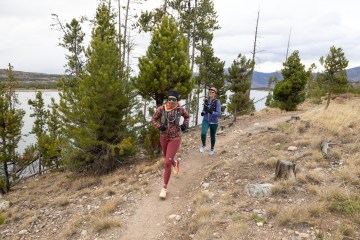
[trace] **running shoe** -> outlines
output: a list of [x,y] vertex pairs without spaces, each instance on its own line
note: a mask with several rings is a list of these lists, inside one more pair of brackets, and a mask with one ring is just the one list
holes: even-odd
[[199,149],[199,152],[202,153],[204,152],[205,148],[205,146],[201,146]]
[[179,160],[174,160],[174,166],[173,171],[176,176],[179,172]]
[[213,156],[215,153],[214,149],[211,149],[210,154],[210,156]]
[[167,195],[167,189],[166,188],[162,188],[159,196],[161,199],[166,199]]

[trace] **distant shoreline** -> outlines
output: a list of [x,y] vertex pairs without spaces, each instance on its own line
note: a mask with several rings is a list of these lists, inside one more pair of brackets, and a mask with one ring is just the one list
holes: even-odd
[[[15,92],[35,92],[39,91],[44,92],[58,92],[61,90],[55,89],[15,89]],[[249,90],[265,91],[269,91],[269,89],[265,88],[252,88]]]
[[59,90],[57,89],[15,89],[15,92],[39,92],[37,91],[46,92],[59,92]]

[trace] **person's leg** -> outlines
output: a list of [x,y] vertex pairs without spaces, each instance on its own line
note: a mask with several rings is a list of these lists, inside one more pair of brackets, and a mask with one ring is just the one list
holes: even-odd
[[167,188],[168,183],[170,178],[171,172],[171,167],[173,164],[174,159],[177,151],[178,151],[179,148],[181,143],[181,139],[175,139],[177,140],[172,140],[168,141],[167,146],[165,160],[164,180],[164,188]]
[[209,126],[209,123],[207,121],[203,121],[202,123],[201,134],[202,147],[205,147],[206,145],[206,137]]
[[214,148],[216,140],[216,131],[218,127],[218,124],[210,124],[210,130],[211,146],[211,150],[214,150]]

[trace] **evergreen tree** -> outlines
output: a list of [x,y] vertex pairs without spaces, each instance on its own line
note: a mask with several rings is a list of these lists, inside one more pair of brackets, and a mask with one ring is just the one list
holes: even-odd
[[188,47],[186,38],[179,31],[174,20],[166,16],[164,16],[160,27],[154,31],[151,41],[145,56],[139,59],[139,76],[132,81],[142,97],[146,99],[154,99],[157,106],[162,104],[170,89],[176,89],[181,97],[185,98],[193,88],[193,84],[190,80],[191,76],[189,65]]
[[35,134],[37,142],[35,146],[39,153],[38,171],[41,176],[42,171],[42,167],[46,165],[46,166],[50,165],[43,162],[43,157],[45,150],[44,151],[44,146],[46,143],[45,139],[44,139],[46,135],[46,122],[48,118],[49,114],[48,110],[45,109],[45,105],[44,100],[42,96],[42,92],[40,91],[36,93],[36,97],[35,100],[30,100],[29,99],[28,104],[33,107],[33,113],[30,114],[30,117],[34,117],[35,118],[33,127],[31,132],[29,133]]
[[322,82],[327,92],[327,103],[325,109],[327,109],[330,103],[331,94],[335,92],[343,92],[345,87],[348,86],[348,82],[346,70],[349,61],[346,58],[342,48],[336,48],[335,46],[331,46],[329,54],[324,58],[323,55],[320,59],[320,63],[324,68],[324,72],[317,77],[319,77],[318,81]]
[[234,122],[236,121],[236,117],[239,112],[242,115],[248,113],[254,109],[254,105],[252,100],[250,100],[249,95],[250,90],[251,86],[251,77],[252,73],[251,70],[254,64],[252,60],[248,59],[240,53],[237,59],[233,61],[233,63],[229,69],[229,78],[228,80],[230,84],[228,88],[234,94],[230,97],[230,101],[228,105],[228,111],[234,114]]
[[105,173],[113,170],[118,162],[123,162],[127,156],[133,153],[134,145],[134,140],[133,136],[130,132],[132,125],[127,123],[128,107],[130,100],[127,92],[129,84],[120,77],[122,76],[118,45],[116,39],[117,35],[114,22],[114,16],[105,2],[101,2],[97,9],[95,18],[93,22],[92,39],[86,53],[88,60],[86,65],[86,69],[72,91],[75,101],[71,102],[62,101],[60,108],[66,121],[64,127],[64,134],[69,141],[62,153],[62,156],[70,168],[80,171],[89,171],[99,173]]
[[[214,31],[220,29],[220,26],[218,25],[217,14],[214,8],[213,0],[200,0],[197,8],[196,6],[196,14],[194,30],[195,34],[194,39],[194,44],[199,53],[195,58],[195,63],[197,64],[199,71],[199,75],[196,80],[198,90],[203,89],[205,94],[207,88],[211,85],[215,85],[215,81],[217,81],[217,86],[218,92],[217,96],[222,102],[226,102],[226,98],[224,86],[224,81],[225,77],[224,73],[224,69],[219,71],[219,67],[221,67],[222,62],[218,58],[214,56],[214,53],[212,45],[213,35]],[[213,73],[219,72],[221,79],[217,80],[211,77],[218,75]],[[197,126],[198,110],[197,108],[195,117],[196,121]],[[198,91],[197,99],[200,100],[199,92],[201,91]],[[217,68],[213,68],[214,65],[218,66]],[[221,74],[223,75],[221,78]]]
[[217,94],[217,99],[224,103],[226,102],[226,98],[225,79],[226,77],[224,72],[224,68],[225,62],[214,56],[214,52],[211,45],[204,45],[200,48],[203,56],[197,58],[196,62],[201,66],[199,73],[199,75],[196,79],[198,83],[204,86],[204,94],[206,94],[206,88],[213,86],[218,89]]
[[5,84],[7,83],[0,82],[0,162],[2,166],[4,174],[4,185],[0,187],[9,192],[10,188],[10,178],[9,165],[14,165],[18,162],[19,157],[15,150],[17,147],[21,137],[21,131],[23,124],[22,120],[25,113],[23,110],[15,108],[13,103],[16,102],[16,97],[15,92],[9,91],[12,87],[12,83],[14,83],[15,78],[12,69],[13,68],[9,63],[9,68],[7,71],[8,76],[10,85]]
[[273,95],[272,92],[272,86],[275,86],[278,82],[278,72],[276,72],[274,76],[270,77],[268,80],[268,94],[266,98],[265,106],[270,107],[277,107],[275,106],[274,105]]
[[51,98],[51,104],[49,105],[48,116],[46,123],[47,129],[47,134],[43,136],[41,144],[43,149],[43,158],[46,160],[44,165],[59,168],[61,165],[60,158],[61,160],[61,141],[65,139],[62,136],[61,127],[60,114],[58,110],[58,104],[56,104],[54,98]]
[[297,106],[305,100],[305,91],[304,91],[308,76],[308,72],[305,70],[305,66],[301,63],[298,51],[294,51],[283,65],[284,67],[281,71],[283,77],[283,81],[278,82],[275,86],[273,93],[274,99],[276,102],[276,104],[280,109],[288,111],[292,111],[296,110]]

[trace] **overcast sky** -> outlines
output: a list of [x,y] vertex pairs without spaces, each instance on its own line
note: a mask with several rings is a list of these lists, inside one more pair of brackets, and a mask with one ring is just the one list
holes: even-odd
[[[253,45],[257,14],[260,9],[256,71],[269,72],[280,70],[285,59],[290,30],[291,29],[289,54],[295,50],[299,50],[302,63],[308,67],[312,62],[319,66],[319,58],[326,55],[332,45],[343,48],[345,55],[349,61],[349,68],[360,66],[360,0],[254,0],[213,0],[221,29],[216,31],[213,42],[215,55],[225,62],[225,67],[229,67],[240,52],[250,58]],[[10,62],[17,71],[64,74],[65,56],[65,49],[58,47],[60,32],[51,29],[50,25],[54,22],[50,13],[57,13],[60,19],[67,22],[84,15],[93,18],[98,4],[98,0],[0,0],[0,68],[5,70]],[[135,46],[132,63],[133,67],[137,67],[137,58],[144,54],[149,42],[149,37],[145,35],[136,35],[134,40]],[[161,4],[164,0],[149,0],[138,8],[150,9]],[[90,27],[84,25],[84,30],[90,38]]]

